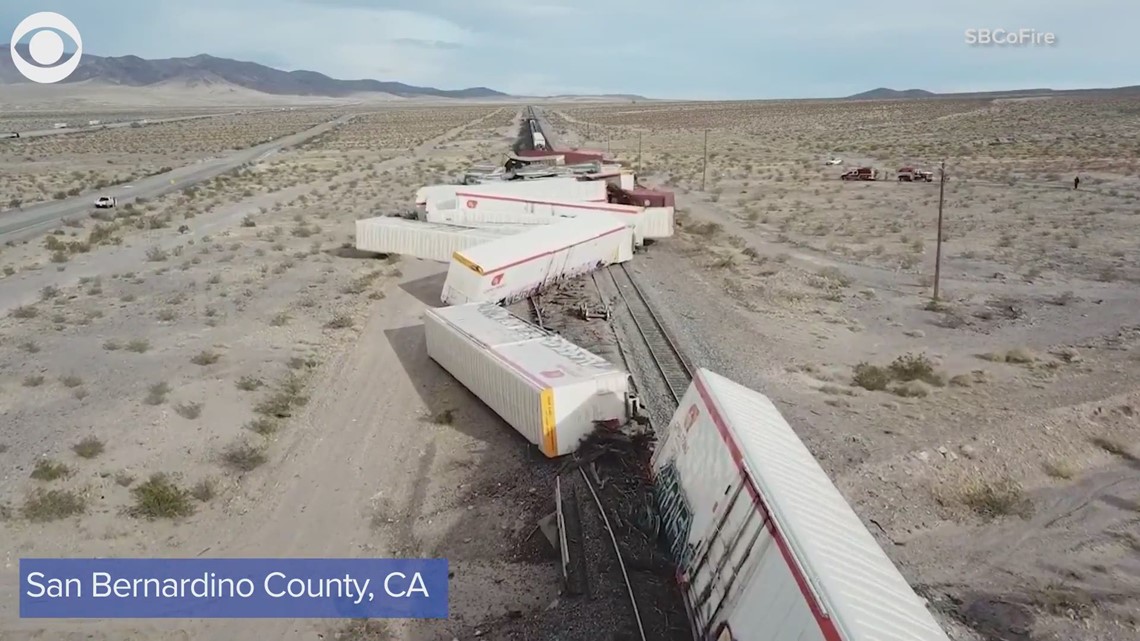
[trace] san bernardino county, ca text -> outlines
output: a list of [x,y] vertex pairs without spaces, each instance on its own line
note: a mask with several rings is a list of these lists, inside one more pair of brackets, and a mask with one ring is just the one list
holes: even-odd
[[320,598],[349,599],[354,604],[375,600],[377,591],[389,598],[406,598],[414,595],[431,598],[420,572],[409,577],[401,572],[391,572],[374,586],[371,578],[358,579],[347,574],[342,577],[312,578],[290,577],[279,571],[274,571],[259,579],[224,577],[210,571],[198,577],[161,578],[149,577],[115,578],[110,572],[92,572],[85,582],[78,577],[56,578],[46,576],[42,571],[27,574],[27,596],[34,598],[102,598],[135,599],[157,598],[164,599],[213,599],[254,598],[259,593],[274,599],[287,598],[303,599]]
[[380,618],[447,618],[450,570],[446,559],[309,558],[163,558],[43,559],[20,559],[20,618]]

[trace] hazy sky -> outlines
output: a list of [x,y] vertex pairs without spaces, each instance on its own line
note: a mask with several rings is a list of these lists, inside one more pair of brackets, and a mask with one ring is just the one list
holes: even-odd
[[[664,98],[763,98],[843,96],[880,86],[955,91],[1042,87],[1067,88],[1140,84],[1135,60],[1140,59],[1140,2],[1133,0],[958,0],[946,3],[837,0],[708,0],[689,2],[674,0],[203,0],[173,3],[160,0],[1,0],[0,5],[0,42],[7,41],[15,25],[30,12],[52,10],[68,16],[82,33],[85,52],[101,55],[138,55],[146,58],[181,57],[204,53],[257,62],[289,70],[305,68],[341,78],[371,78],[448,88],[482,85],[515,94],[632,93]],[[964,39],[966,29],[1034,29],[1057,36],[1053,46],[969,46]]]

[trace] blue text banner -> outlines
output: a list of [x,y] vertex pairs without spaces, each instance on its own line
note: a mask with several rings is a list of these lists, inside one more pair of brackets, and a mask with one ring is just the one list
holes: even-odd
[[448,618],[448,563],[446,559],[235,559],[59,559],[33,558],[20,560],[20,618]]

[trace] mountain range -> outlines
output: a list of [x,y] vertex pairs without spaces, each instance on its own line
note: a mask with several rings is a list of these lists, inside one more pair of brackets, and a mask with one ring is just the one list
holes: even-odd
[[[448,89],[410,85],[402,82],[367,79],[349,80],[337,79],[318,72],[303,70],[285,71],[257,63],[202,54],[186,58],[145,59],[134,55],[111,57],[84,54],[77,70],[62,83],[93,81],[107,85],[129,87],[146,87],[178,84],[187,87],[241,88],[273,96],[298,96],[316,98],[338,98],[370,94],[412,98],[487,99],[516,97],[487,87]],[[922,89],[898,90],[882,87],[849,96],[845,100],[903,100],[945,98],[1016,98],[1074,95],[1140,95],[1140,85],[1114,88],[1069,90],[1034,89],[963,93],[937,93]],[[21,76],[11,61],[9,44],[0,45],[0,84],[31,83]],[[649,99],[637,95],[607,94],[588,98],[627,101],[644,101]],[[26,59],[30,58],[26,45],[18,44],[16,50]],[[587,98],[583,96],[550,96],[546,99]]]
[[1133,95],[1140,94],[1140,85],[1112,88],[1099,88],[1064,90],[1058,90],[1047,88],[981,92],[937,93],[921,89],[898,90],[887,88],[878,88],[849,96],[845,100],[906,100],[928,98],[1022,98],[1033,97],[1091,95]]
[[[367,79],[353,80],[336,79],[321,73],[306,70],[284,71],[256,63],[216,57],[204,54],[191,57],[148,60],[135,56],[104,57],[85,53],[76,71],[62,83],[72,83],[92,80],[120,86],[143,87],[172,82],[183,82],[193,85],[225,83],[272,95],[342,97],[363,93],[380,93],[406,98],[430,97],[443,98],[501,98],[509,95],[486,87],[475,87],[452,90],[416,86],[398,82]],[[0,45],[0,84],[29,82],[20,75],[11,61],[10,45]],[[20,44],[15,47],[25,60],[30,59],[26,45]]]

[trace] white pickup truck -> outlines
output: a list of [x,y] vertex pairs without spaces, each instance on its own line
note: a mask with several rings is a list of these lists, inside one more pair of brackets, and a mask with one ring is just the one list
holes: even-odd
[[116,199],[113,197],[109,197],[103,196],[98,198],[94,202],[94,207],[97,209],[107,209],[116,207]]

